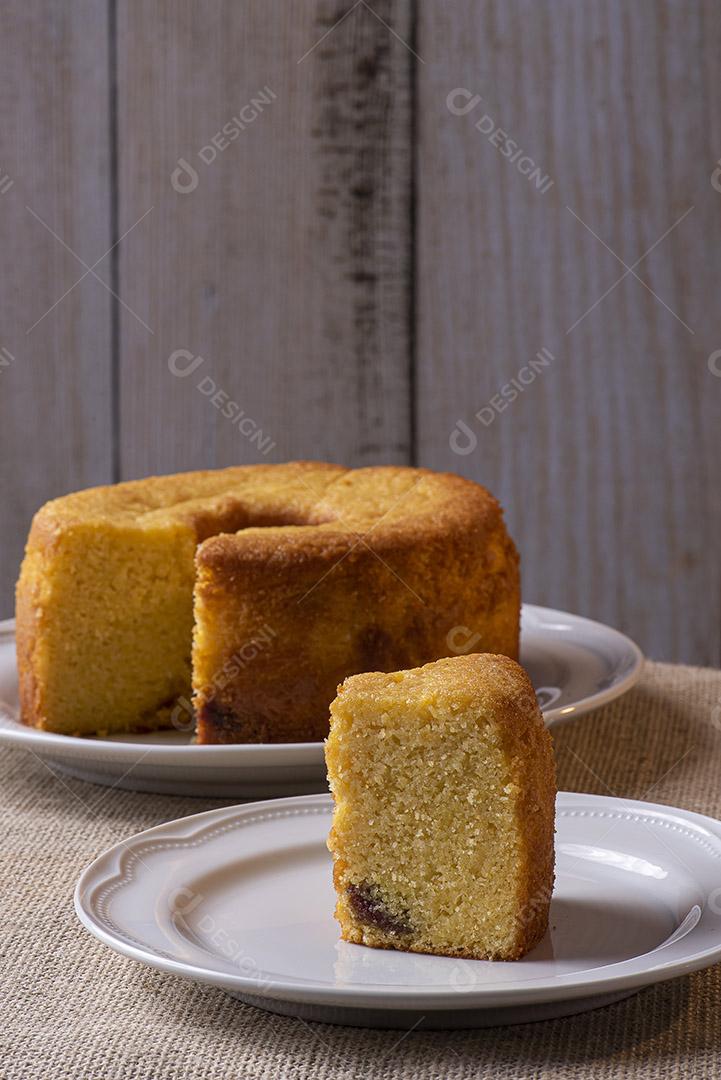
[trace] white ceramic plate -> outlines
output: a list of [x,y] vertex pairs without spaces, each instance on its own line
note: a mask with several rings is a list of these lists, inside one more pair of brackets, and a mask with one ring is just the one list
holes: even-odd
[[[134,790],[215,797],[252,798],[312,793],[327,789],[322,743],[209,746],[192,745],[189,732],[168,731],[147,735],[126,735],[100,739],[68,737],[26,727],[17,720],[17,679],[12,621],[0,624],[0,743],[23,747],[45,760],[51,768],[84,780]],[[521,660],[531,676],[548,725],[574,718],[625,693],[640,677],[643,660],[639,647],[621,633],[591,620],[541,607],[523,605]]]
[[75,904],[80,919],[95,936],[115,950],[152,967],[220,987],[244,1001],[280,1013],[329,1022],[392,1027],[481,1026],[566,1015],[617,1000],[646,985],[706,967],[721,958],[721,822],[664,806],[585,794],[560,793],[557,806],[556,875],[549,931],[539,946],[519,962],[495,963],[376,950],[340,941],[335,920],[330,857],[325,845],[333,808],[330,795],[316,795],[222,808],[158,826],[110,849],[85,870],[76,887]]

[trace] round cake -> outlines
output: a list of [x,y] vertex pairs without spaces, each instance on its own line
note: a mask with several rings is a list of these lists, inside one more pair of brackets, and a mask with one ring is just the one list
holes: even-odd
[[491,652],[517,657],[520,608],[518,555],[506,530],[498,502],[482,487],[455,475],[402,467],[345,468],[325,463],[295,462],[289,464],[246,466],[152,478],[78,492],[45,504],[33,521],[17,589],[17,645],[23,722],[67,735],[142,730],[174,725],[186,729],[195,722],[200,743],[318,741],[328,733],[328,708],[339,682],[355,672],[407,669],[457,652]]

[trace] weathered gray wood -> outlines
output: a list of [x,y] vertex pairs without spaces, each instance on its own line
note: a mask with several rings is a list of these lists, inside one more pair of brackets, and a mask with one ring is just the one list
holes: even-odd
[[[558,0],[543,5],[528,0],[462,0],[450,6],[421,0],[417,46],[427,63],[419,68],[417,336],[419,457],[423,464],[456,470],[484,482],[500,496],[523,555],[525,598],[596,616],[629,631],[655,657],[718,664],[721,624],[721,577],[717,549],[721,526],[721,494],[714,470],[721,452],[721,380],[709,371],[708,356],[721,347],[719,308],[721,194],[711,183],[718,145],[720,17],[713,0],[684,5],[660,0]],[[476,126],[500,126],[554,181],[545,194],[510,160]],[[630,266],[677,223],[635,270],[660,300],[630,274],[578,323],[625,269],[567,206]],[[459,86],[484,98],[462,116],[448,111],[446,95]],[[512,378],[528,382],[502,412],[491,401]],[[543,347],[554,355],[552,363],[519,377]],[[459,420],[469,425],[455,437],[456,448],[473,452],[455,454],[448,441]]]
[[[721,572],[715,550],[721,524],[721,495],[714,471],[720,447],[721,335],[716,288],[721,268],[719,152],[721,15],[711,0],[684,5],[666,0],[488,0],[283,3],[117,0],[118,173],[111,177],[110,4],[11,2],[3,23],[0,148],[0,452],[2,456],[0,614],[11,614],[11,589],[32,512],[49,496],[112,478],[114,413],[119,421],[117,456],[122,476],[302,456],[364,463],[412,460],[415,405],[418,461],[481,479],[501,497],[523,554],[525,597],[589,613],[625,628],[654,656],[718,664],[721,635]],[[112,297],[91,273],[41,318],[86,270],[33,212],[91,267],[117,238],[119,397],[113,401]],[[208,165],[197,155],[227,123],[233,125]],[[197,187],[183,194],[187,171],[170,180],[182,157],[196,169]],[[634,270],[659,298],[628,272],[604,243],[630,266],[659,241]],[[417,197],[415,237],[412,224],[413,124]],[[113,285],[111,254],[93,271]]]
[[[154,208],[120,248],[121,295],[135,314],[121,311],[121,456],[123,476],[296,457],[328,458],[354,464],[407,461],[410,452],[409,353],[410,224],[409,203],[411,54],[393,32],[408,40],[410,0],[385,0],[372,6],[322,1],[302,4],[213,2],[201,5],[149,0],[119,6],[120,231]],[[238,117],[245,126],[227,146],[213,154],[213,137]],[[182,168],[176,179],[194,189],[180,194],[170,183],[181,157],[193,167],[196,177]],[[168,357],[177,371],[201,364],[183,378],[169,372]],[[232,402],[247,415],[231,420]]]
[[[108,88],[108,33],[106,4],[83,0],[64,5],[45,0],[16,0],[4,5],[0,43],[0,229],[0,477],[0,617],[12,615],[14,585],[31,516],[44,501],[76,488],[112,479],[110,295],[92,273],[70,289],[86,271],[68,247],[90,267],[110,248]],[[99,262],[93,272],[109,283],[108,259]],[[49,232],[51,228],[67,247]]]

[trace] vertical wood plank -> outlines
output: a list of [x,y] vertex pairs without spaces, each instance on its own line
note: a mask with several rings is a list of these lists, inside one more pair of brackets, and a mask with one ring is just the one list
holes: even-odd
[[[711,183],[718,135],[721,13],[710,0],[682,6],[665,0],[559,0],[543,5],[526,0],[462,0],[451,7],[420,0],[418,43],[426,64],[419,69],[418,282],[418,426],[421,463],[461,472],[487,484],[501,497],[522,553],[525,599],[573,609],[628,630],[653,657],[718,664],[721,635],[721,575],[716,550],[721,524],[721,495],[714,471],[721,449],[721,379],[711,372],[709,358],[721,345],[717,291],[721,265],[721,196]],[[554,182],[540,191],[507,137]],[[554,356],[548,365],[532,364],[543,348]],[[469,91],[453,98],[450,112],[446,96],[457,87]]]
[[408,461],[410,452],[409,367],[411,54],[401,40],[410,35],[410,0],[387,0],[372,7],[323,0],[301,4],[213,1],[205,4],[119,0],[119,97],[120,233],[148,214],[120,246],[121,320],[121,459],[123,476],[299,457],[327,458],[353,464]]
[[[45,0],[13,0],[4,6],[0,58],[0,107],[4,121],[0,128],[0,277],[3,283],[0,293],[0,550],[0,616],[13,614],[13,588],[32,514],[44,501],[71,490],[112,479],[110,295],[94,274],[108,282],[108,259],[101,259],[110,246],[108,92],[108,21],[106,4],[83,0],[63,6]],[[95,270],[75,285],[86,270],[69,249]]]

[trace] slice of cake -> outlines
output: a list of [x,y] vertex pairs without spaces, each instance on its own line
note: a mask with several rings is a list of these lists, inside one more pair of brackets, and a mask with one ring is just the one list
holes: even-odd
[[333,855],[338,920],[344,940],[374,947],[484,959],[518,959],[536,944],[546,931],[554,874],[555,775],[551,738],[544,724],[530,680],[518,663],[499,655],[475,654],[438,660],[419,668],[387,674],[367,673],[346,678],[331,706],[331,727],[325,754],[335,809],[328,845]]

